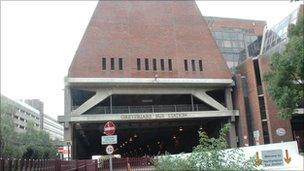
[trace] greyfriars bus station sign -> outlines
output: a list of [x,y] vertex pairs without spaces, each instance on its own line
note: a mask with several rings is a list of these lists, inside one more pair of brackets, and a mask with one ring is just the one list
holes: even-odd
[[188,114],[186,113],[173,113],[167,114],[169,113],[163,114],[156,114],[152,113],[154,114],[122,114],[121,117],[122,120],[143,120],[160,119],[164,119],[181,118],[187,118],[188,116]]
[[174,112],[166,113],[144,113],[124,114],[91,114],[72,116],[70,121],[75,122],[81,122],[100,121],[106,121],[110,120],[114,121],[141,120],[152,120],[173,119],[194,118],[200,118],[217,117],[221,117],[238,116],[238,111],[226,110],[222,110],[224,111],[206,111],[186,112]]

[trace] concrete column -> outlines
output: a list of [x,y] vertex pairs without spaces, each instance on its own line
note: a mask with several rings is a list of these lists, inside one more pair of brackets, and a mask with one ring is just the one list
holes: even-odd
[[194,111],[193,96],[191,93],[190,97],[191,95],[191,103],[192,111]]
[[[71,100],[72,102],[70,87],[66,84],[68,83],[66,83],[64,91],[64,114],[65,118],[69,118],[71,114],[72,107],[72,103]],[[64,125],[65,128],[69,128],[69,123],[66,121]],[[71,140],[70,138],[69,140]]]
[[229,144],[231,148],[233,148],[237,147],[237,143],[236,132],[235,125],[235,121],[233,121],[233,118],[229,118],[228,121],[231,125],[229,132]]
[[231,92],[231,88],[229,87],[230,88],[226,88],[225,93],[225,100],[226,106],[228,110],[233,110],[232,97]]

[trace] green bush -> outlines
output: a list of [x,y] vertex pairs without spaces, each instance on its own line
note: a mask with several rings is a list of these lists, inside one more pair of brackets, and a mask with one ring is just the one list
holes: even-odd
[[199,145],[195,147],[192,153],[188,156],[184,155],[174,156],[165,156],[159,157],[156,161],[156,170],[162,171],[167,170],[255,170],[253,158],[246,159],[244,154],[242,150],[237,148],[233,149],[225,150],[228,146],[228,144],[225,138],[230,128],[230,124],[226,124],[220,131],[219,138],[209,138],[205,132],[199,132],[200,141],[199,139]]

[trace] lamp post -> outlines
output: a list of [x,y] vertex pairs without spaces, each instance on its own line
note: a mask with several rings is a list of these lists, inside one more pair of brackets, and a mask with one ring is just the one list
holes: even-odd
[[70,150],[71,142],[69,141],[67,141],[68,151],[68,162],[70,159]]

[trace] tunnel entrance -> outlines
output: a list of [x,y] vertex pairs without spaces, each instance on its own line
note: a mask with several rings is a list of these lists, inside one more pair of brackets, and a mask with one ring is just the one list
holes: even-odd
[[[166,153],[175,154],[183,152],[187,153],[192,151],[194,147],[198,145],[199,139],[198,131],[201,130],[205,131],[209,137],[218,137],[218,133],[222,126],[227,122],[227,118],[221,117],[223,118],[212,118],[190,119],[177,120],[147,121],[128,121],[114,122],[117,128],[115,135],[118,135],[118,144],[114,145],[115,150],[114,154],[118,154],[122,157],[134,157],[151,156],[162,155]],[[75,159],[88,159],[95,155],[106,155],[105,149],[106,145],[101,145],[101,138],[105,122],[100,123],[76,123],[74,126],[74,145],[73,147]]]

